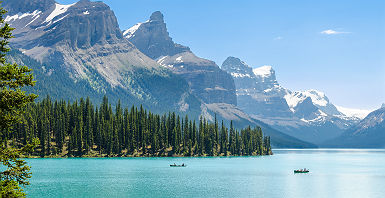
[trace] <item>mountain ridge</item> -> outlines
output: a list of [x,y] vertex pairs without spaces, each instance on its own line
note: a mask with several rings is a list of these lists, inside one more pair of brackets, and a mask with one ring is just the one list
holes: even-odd
[[370,113],[362,120],[356,125],[348,129],[340,136],[336,138],[323,143],[325,147],[331,147],[354,148],[385,148],[385,108],[383,107]]
[[[128,104],[141,102],[146,106],[164,111],[168,108],[183,112],[190,110],[196,113],[200,110],[200,102],[190,94],[189,86],[185,80],[173,74],[167,69],[159,66],[159,64],[142,53],[131,43],[124,38],[114,14],[108,5],[101,2],[92,2],[87,0],[68,5],[62,5],[55,2],[46,7],[36,7],[42,10],[34,10],[33,6],[25,13],[7,14],[5,21],[15,28],[14,33],[15,38],[11,40],[11,47],[19,50],[24,54],[46,65],[47,69],[53,74],[63,72],[68,75],[63,78],[70,78],[76,84],[70,83],[91,95],[101,95],[106,94],[112,98],[125,97],[128,101],[122,101]],[[45,0],[25,0],[24,4],[40,2],[45,2]],[[171,97],[167,97],[159,91],[165,91]],[[6,2],[5,6],[9,7],[15,4]],[[80,88],[76,83],[83,84]],[[14,10],[18,10],[17,6]]]
[[329,100],[324,93],[316,90],[298,91],[293,92],[288,89],[283,87],[278,83],[274,69],[270,66],[264,66],[256,68],[251,67],[238,58],[232,57],[228,57],[222,64],[223,69],[233,76],[237,90],[237,96],[239,107],[254,118],[260,120],[281,131],[303,140],[318,144],[323,142],[324,140],[336,137],[342,134],[344,130],[358,122],[359,118],[347,116],[339,111]]
[[237,105],[237,101],[235,93],[235,86],[233,80],[230,75],[223,71],[212,61],[198,57],[187,47],[174,43],[169,35],[168,31],[161,12],[157,11],[150,16],[150,19],[145,22],[137,24],[124,32],[125,38],[138,47],[141,52],[152,58],[164,67],[169,69],[174,73],[182,77],[190,84],[192,93],[202,100],[203,102],[208,104],[213,103],[225,103]]
[[[174,43],[169,36],[161,13],[155,12],[150,18],[154,25],[160,29],[160,41],[165,40],[170,44],[164,46],[178,49],[153,59],[146,55],[157,51],[141,52],[129,39],[125,38],[118,25],[116,17],[111,9],[104,3],[85,0],[73,4],[65,5],[59,4],[53,1],[39,0],[27,0],[21,2],[28,5],[39,2],[47,2],[41,6],[36,7],[32,6],[23,13],[14,11],[20,9],[16,7],[6,16],[6,20],[11,26],[16,28],[14,32],[15,38],[11,40],[12,51],[10,61],[25,65],[30,65],[35,71],[35,77],[38,82],[36,87],[40,95],[48,94],[59,99],[75,100],[82,96],[91,96],[93,101],[100,101],[104,94],[112,101],[122,100],[122,105],[142,104],[154,112],[161,112],[176,111],[181,114],[188,114],[198,118],[207,107],[207,117],[214,116],[218,111],[218,117],[234,116],[239,118],[237,122],[239,126],[258,125],[262,126],[271,137],[275,136],[275,144],[287,147],[314,147],[314,145],[281,133],[260,121],[246,115],[235,106],[237,102],[234,81],[230,75],[223,71],[212,61],[198,57],[187,47]],[[13,3],[7,3],[7,6],[17,6]],[[139,38],[139,34],[135,34],[132,38]],[[163,43],[159,42],[159,48],[162,49]],[[158,34],[154,29],[151,34]]]

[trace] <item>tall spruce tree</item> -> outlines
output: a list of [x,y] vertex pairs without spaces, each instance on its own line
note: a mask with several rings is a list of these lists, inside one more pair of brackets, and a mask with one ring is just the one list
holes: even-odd
[[35,144],[37,144],[37,140],[33,140],[33,144],[29,144],[22,148],[16,148],[13,146],[7,144],[7,138],[13,136],[11,134],[13,126],[21,121],[21,116],[24,112],[24,108],[28,103],[33,102],[37,96],[33,94],[27,94],[21,89],[25,86],[33,86],[35,83],[30,69],[26,66],[19,66],[16,64],[7,63],[6,58],[6,53],[9,52],[10,48],[8,48],[9,40],[12,36],[12,28],[5,22],[4,17],[7,11],[3,9],[0,4],[0,87],[0,153],[1,168],[0,177],[0,193],[1,197],[23,197],[25,194],[19,185],[29,185],[28,178],[31,178],[30,168],[24,160],[20,159],[21,155],[24,153],[32,150]]

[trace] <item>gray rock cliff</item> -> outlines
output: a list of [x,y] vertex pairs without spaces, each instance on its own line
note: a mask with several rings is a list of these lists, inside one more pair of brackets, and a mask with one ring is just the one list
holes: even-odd
[[124,32],[124,36],[142,52],[155,60],[164,67],[169,69],[176,74],[187,80],[191,88],[192,93],[205,103],[224,103],[237,105],[237,101],[235,91],[235,85],[232,77],[222,70],[212,61],[198,57],[191,52],[189,48],[173,42],[167,31],[166,25],[164,21],[162,13],[158,11],[153,13],[148,21],[137,24]]

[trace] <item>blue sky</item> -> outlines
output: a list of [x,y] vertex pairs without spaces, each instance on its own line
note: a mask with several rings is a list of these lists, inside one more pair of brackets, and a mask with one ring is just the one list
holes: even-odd
[[[315,89],[325,92],[333,104],[346,107],[365,109],[375,109],[385,102],[385,1],[377,0],[366,1],[344,0],[337,1],[331,0],[316,1],[252,0],[235,1],[225,0],[193,0],[189,1],[171,0],[103,0],[115,12],[122,30],[127,29],[138,22],[142,22],[148,19],[152,12],[159,10],[164,14],[170,36],[176,42],[190,47],[194,53],[201,57],[213,60],[219,65],[229,56],[239,57],[252,67],[256,67],[264,65],[272,65],[276,72],[277,78],[280,84],[293,91],[311,89]],[[67,4],[77,2],[73,0],[59,0],[58,3]]]

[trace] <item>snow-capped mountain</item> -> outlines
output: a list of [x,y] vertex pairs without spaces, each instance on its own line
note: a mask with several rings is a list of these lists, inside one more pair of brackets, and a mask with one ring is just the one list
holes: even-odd
[[371,111],[369,110],[357,109],[347,108],[339,106],[336,106],[336,108],[337,108],[339,112],[343,113],[344,115],[348,117],[360,119],[364,119]]
[[[314,112],[318,117],[319,118],[330,116],[343,116],[344,114],[339,111],[333,104],[329,102],[329,100],[324,93],[316,90],[309,90],[305,91],[298,91],[290,93],[284,96],[289,106],[291,111],[296,115],[298,115],[299,112],[304,111],[308,111],[308,106],[302,107],[305,100],[308,100],[314,107]],[[316,118],[313,118],[307,119],[306,116],[297,116],[298,117],[307,121],[315,119]]]
[[[218,119],[234,119],[240,128],[248,125],[261,126],[266,134],[272,136],[272,141],[276,146],[293,147],[310,147],[314,145],[282,133],[262,122],[251,117],[236,107],[237,99],[234,81],[230,74],[222,70],[212,61],[198,57],[187,47],[174,43],[169,36],[161,12],[154,12],[148,21],[136,25],[123,33],[120,29],[116,18],[112,10],[103,2],[83,0],[73,4],[64,5],[51,0],[5,0],[2,5],[9,11],[5,18],[7,23],[16,28],[13,32],[15,38],[11,40],[11,47],[14,49],[7,59],[12,62],[30,66],[35,70],[34,75],[38,85],[32,89],[42,88],[34,91],[43,97],[48,94],[54,99],[75,100],[81,97],[89,96],[95,103],[99,103],[103,95],[107,95],[111,102],[115,102],[121,99],[122,105],[142,105],[154,112],[162,112],[175,111],[196,118],[200,115],[206,114],[207,119],[217,114]],[[270,82],[272,77],[264,74],[263,71],[256,71],[259,81]],[[278,89],[280,85],[270,85],[261,90]]]
[[271,66],[265,66],[254,68],[254,69],[239,59],[234,57],[228,57],[222,65],[222,69],[226,71],[233,76],[236,85],[238,104],[239,108],[255,118],[269,124],[279,130],[287,133],[301,139],[315,143],[319,143],[325,140],[339,136],[343,131],[356,123],[360,118],[339,110],[336,106],[332,104],[324,93],[316,90],[298,91],[293,92],[279,84],[276,78],[275,72]]
[[318,108],[319,114],[321,117],[332,116],[347,120],[360,120],[366,117],[371,111],[369,110],[354,109],[337,106],[331,103],[325,93],[313,89],[311,90],[303,91],[299,91],[293,92],[284,96],[292,112],[296,114],[298,108],[298,104],[300,104],[307,99],[311,99],[313,105]]
[[283,98],[289,91],[279,85],[276,79],[274,71],[271,66],[264,66],[260,68],[253,69],[245,63],[239,59],[234,57],[228,57],[222,65],[222,69],[230,74],[234,79],[237,90],[236,89],[238,103],[238,107],[250,115],[259,115],[268,117],[289,116],[292,114],[284,98]]
[[[256,119],[249,116],[244,110],[237,107],[237,97],[233,78],[225,71],[221,70],[215,62],[202,58],[196,56],[188,47],[175,43],[169,35],[164,21],[163,14],[158,11],[153,13],[147,21],[135,25],[124,32],[125,38],[135,45],[140,51],[153,59],[163,67],[169,69],[175,74],[187,80],[190,86],[191,92],[203,102],[201,106],[201,116],[213,122],[216,115],[219,120],[224,119],[228,125],[230,120],[234,120],[234,126],[241,128],[249,125],[253,126],[257,125],[262,127],[263,131],[274,139],[275,146],[282,147],[292,146],[299,147],[314,147],[314,145],[282,133],[266,124]],[[270,93],[275,93],[271,90],[278,90],[282,88],[275,82],[275,75],[270,75],[272,67],[266,67],[265,70],[248,70],[249,74],[244,74],[251,76],[261,82],[269,82],[272,84],[265,87],[258,87],[258,90],[265,90]],[[284,90],[281,95],[285,95]]]
[[362,120],[357,124],[347,130],[340,136],[332,140],[325,142],[326,146],[334,147],[359,148],[385,148],[385,107],[383,107],[370,113]]

